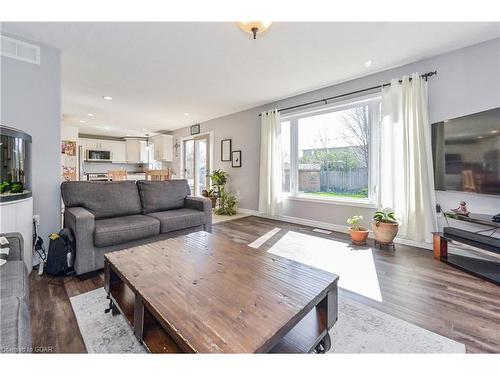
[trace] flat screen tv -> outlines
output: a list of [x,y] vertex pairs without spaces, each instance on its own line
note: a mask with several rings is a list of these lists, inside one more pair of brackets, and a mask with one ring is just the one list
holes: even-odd
[[500,195],[500,107],[481,112],[432,124],[432,142],[435,186],[436,190],[451,191],[460,191],[490,195]]

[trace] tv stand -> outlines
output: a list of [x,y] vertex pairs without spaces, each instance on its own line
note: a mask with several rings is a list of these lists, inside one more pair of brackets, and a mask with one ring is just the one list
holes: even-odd
[[[500,255],[500,238],[491,237],[500,227],[500,223],[493,221],[490,215],[472,214],[468,216],[460,215],[453,213],[444,213],[447,218],[453,219],[476,224],[484,226],[484,229],[472,232],[452,227],[447,227],[443,228],[443,232],[433,233],[433,239],[434,257],[455,267],[496,284],[500,286],[500,261],[497,262],[454,254],[448,254],[448,242],[453,241],[462,243]],[[481,234],[483,233],[489,233],[489,235]]]

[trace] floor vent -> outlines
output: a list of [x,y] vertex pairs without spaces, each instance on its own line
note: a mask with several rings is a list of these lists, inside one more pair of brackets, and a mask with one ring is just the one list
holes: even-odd
[[40,47],[38,46],[1,35],[0,37],[1,55],[23,61],[39,65],[40,63]]
[[332,231],[316,228],[311,231],[323,234],[331,234],[332,232]]

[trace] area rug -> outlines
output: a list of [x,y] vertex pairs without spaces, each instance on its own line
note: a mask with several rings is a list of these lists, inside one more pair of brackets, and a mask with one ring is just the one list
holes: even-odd
[[104,312],[109,305],[106,292],[104,288],[100,288],[69,298],[82,336],[88,353],[146,353],[146,351],[136,338],[131,328],[121,314],[113,316],[111,312],[107,313]]
[[[454,341],[398,319],[352,300],[342,297],[339,302],[339,317],[338,321],[330,332],[332,344],[331,353],[465,353],[465,346]],[[109,305],[104,288],[100,288],[71,298],[71,302],[84,342],[89,353],[145,353],[144,349],[137,340],[128,324],[121,315],[112,316],[111,313],[105,314],[104,310]]]

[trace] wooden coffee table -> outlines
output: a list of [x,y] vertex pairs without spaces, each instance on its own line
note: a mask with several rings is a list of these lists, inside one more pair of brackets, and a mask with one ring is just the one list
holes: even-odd
[[110,301],[110,309],[114,314],[121,312],[133,329],[136,337],[151,353],[248,353],[271,352],[290,353],[323,352],[330,348],[329,330],[337,321],[337,286],[338,276],[330,273],[234,242],[228,236],[203,232],[198,232],[187,235],[111,253],[105,255],[105,285]]

